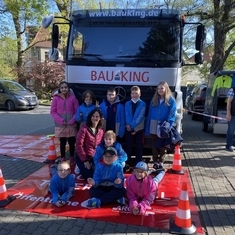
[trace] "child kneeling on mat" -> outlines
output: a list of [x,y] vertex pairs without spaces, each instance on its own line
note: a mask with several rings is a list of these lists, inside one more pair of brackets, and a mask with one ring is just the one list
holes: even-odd
[[88,178],[87,183],[93,186],[89,189],[89,193],[92,198],[88,200],[88,207],[92,208],[93,207],[98,207],[98,208],[102,205],[108,204],[113,202],[117,202],[121,204],[125,204],[124,196],[126,192],[124,185],[124,178],[123,169],[121,165],[117,160],[118,158],[116,149],[112,147],[108,147],[105,151],[102,160],[96,165],[94,174],[93,178]]
[[126,183],[127,197],[129,201],[129,206],[131,211],[133,215],[144,215],[147,209],[151,209],[150,204],[152,204],[157,194],[158,186],[158,184],[162,179],[165,174],[165,170],[159,172],[155,178],[153,178],[149,175],[148,174],[149,171],[148,166],[145,162],[142,161],[137,163],[135,167],[132,175],[126,179]]
[[50,182],[50,190],[52,197],[52,202],[55,206],[60,207],[64,206],[74,194],[75,186],[75,179],[71,172],[69,163],[65,161],[66,162],[62,162],[57,165],[57,171],[56,173],[54,172],[53,176]]

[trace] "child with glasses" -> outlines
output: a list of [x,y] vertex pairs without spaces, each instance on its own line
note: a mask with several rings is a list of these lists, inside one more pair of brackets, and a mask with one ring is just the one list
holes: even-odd
[[125,204],[124,196],[126,192],[124,185],[124,177],[123,170],[121,164],[117,160],[118,158],[116,149],[112,147],[108,147],[105,151],[102,160],[96,166],[93,178],[88,178],[87,183],[93,186],[89,189],[89,193],[91,197],[88,201],[88,207],[92,208],[93,207],[98,207],[98,208],[102,205],[108,204],[113,202],[117,202],[121,204]]
[[50,182],[50,190],[52,197],[52,202],[55,206],[60,207],[64,206],[74,194],[75,186],[75,179],[71,172],[69,163],[65,161],[66,162],[62,162],[57,165],[57,171],[53,176]]

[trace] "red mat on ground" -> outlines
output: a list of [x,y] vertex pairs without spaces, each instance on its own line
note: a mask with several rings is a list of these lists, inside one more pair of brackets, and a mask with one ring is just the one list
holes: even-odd
[[[15,135],[4,135],[6,136],[1,136],[0,143],[0,154],[9,156],[14,157],[21,158],[38,162],[43,162],[47,159],[48,155],[50,140],[47,136],[32,135],[21,136]],[[59,139],[55,138],[55,145],[57,156],[59,155]]]
[[68,204],[62,208],[58,208],[52,205],[50,199],[50,195],[48,192],[48,184],[50,179],[49,166],[45,166],[36,172],[26,178],[14,186],[8,189],[8,195],[16,195],[16,199],[6,206],[7,209],[11,209],[32,212],[61,216],[75,217],[127,224],[147,226],[156,228],[169,229],[169,220],[174,219],[178,204],[178,199],[180,194],[182,183],[186,182],[188,186],[188,191],[192,221],[195,222],[197,229],[197,233],[204,234],[200,222],[195,202],[188,173],[186,170],[184,175],[166,174],[160,184],[159,189],[159,196],[163,191],[165,195],[164,199],[156,199],[154,204],[151,205],[152,208],[144,216],[135,216],[131,214],[128,207],[117,204],[108,205],[95,209],[88,209],[84,207],[85,201],[89,198],[88,191],[89,186],[85,182],[85,181],[76,176],[76,191],[74,196]]

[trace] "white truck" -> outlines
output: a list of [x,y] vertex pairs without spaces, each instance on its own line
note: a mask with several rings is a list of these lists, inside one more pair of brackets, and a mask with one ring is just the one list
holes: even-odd
[[[51,57],[54,61],[58,59],[58,47],[60,35],[58,25],[68,23],[70,28],[67,40],[66,53],[63,58],[66,63],[66,80],[70,85],[78,99],[81,100],[82,93],[87,89],[91,89],[95,94],[99,101],[106,97],[106,92],[109,87],[115,87],[120,99],[124,102],[126,99],[130,99],[130,87],[137,84],[141,89],[141,98],[145,101],[148,106],[158,83],[162,81],[166,81],[174,95],[177,103],[177,120],[176,124],[178,131],[181,131],[181,122],[183,105],[181,87],[182,66],[184,66],[183,53],[183,33],[185,24],[191,24],[197,26],[195,37],[195,48],[197,52],[195,55],[195,64],[199,64],[203,63],[203,52],[204,42],[206,34],[204,25],[200,23],[190,23],[186,22],[184,17],[179,11],[170,9],[101,9],[97,10],[81,10],[73,12],[71,18],[61,22],[53,22],[52,33],[52,46]],[[44,28],[48,27],[53,21],[53,16],[44,18],[43,23]]]

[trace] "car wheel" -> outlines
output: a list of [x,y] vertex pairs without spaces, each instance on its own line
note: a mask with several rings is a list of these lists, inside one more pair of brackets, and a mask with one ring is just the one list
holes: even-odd
[[203,123],[203,132],[207,132],[208,130],[208,123]]
[[7,109],[8,111],[12,111],[15,110],[15,106],[13,102],[10,100],[8,100],[7,103]]

